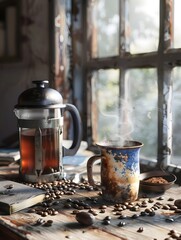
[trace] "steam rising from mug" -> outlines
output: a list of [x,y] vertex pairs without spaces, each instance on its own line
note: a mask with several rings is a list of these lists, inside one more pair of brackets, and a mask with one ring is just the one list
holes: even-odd
[[106,131],[104,131],[103,135],[103,139],[101,139],[101,143],[102,141],[105,143],[118,146],[123,146],[125,141],[128,140],[132,140],[132,138],[131,134],[132,134],[134,129],[132,121],[132,116],[133,108],[129,102],[125,100],[121,99],[119,108],[113,112],[110,112],[106,114],[101,112],[100,111],[101,120],[103,123],[103,125],[106,124],[108,125]]

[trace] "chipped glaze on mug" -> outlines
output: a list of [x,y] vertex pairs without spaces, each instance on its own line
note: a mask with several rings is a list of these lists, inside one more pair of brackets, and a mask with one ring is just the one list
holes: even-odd
[[97,144],[101,150],[101,181],[102,195],[105,200],[117,203],[123,203],[129,201],[131,202],[136,200],[138,196],[139,188],[140,165],[139,160],[139,155],[140,149],[143,145],[142,143],[134,141],[129,141],[122,147],[112,146]]

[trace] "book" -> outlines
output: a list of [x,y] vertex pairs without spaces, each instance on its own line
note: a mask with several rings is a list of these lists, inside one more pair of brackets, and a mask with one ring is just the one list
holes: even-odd
[[16,182],[7,180],[3,180],[1,181],[0,182],[0,211],[3,213],[7,214],[11,214],[37,204],[43,201],[45,197],[45,191],[43,190],[34,188],[21,183]]
[[11,163],[16,161],[20,159],[20,153],[19,149],[4,148],[0,148],[0,165],[9,165]]

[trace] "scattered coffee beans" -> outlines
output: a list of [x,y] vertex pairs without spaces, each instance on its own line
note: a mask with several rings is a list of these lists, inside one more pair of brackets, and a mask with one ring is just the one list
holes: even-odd
[[[51,183],[47,183],[27,184],[33,187],[42,189],[46,191],[46,196],[44,202],[35,207],[28,210],[29,213],[33,213],[38,214],[42,217],[37,220],[35,225],[39,226],[50,227],[53,223],[52,219],[46,221],[46,217],[55,215],[60,213],[56,209],[62,208],[65,210],[70,211],[71,214],[74,214],[76,219],[81,225],[88,226],[92,225],[94,223],[96,215],[105,216],[101,222],[103,225],[117,224],[117,227],[123,227],[131,221],[138,221],[135,219],[151,216],[155,216],[156,212],[160,210],[165,212],[169,211],[167,216],[168,216],[165,220],[170,224],[175,221],[172,214],[181,214],[181,199],[168,198],[167,200],[162,196],[156,198],[149,198],[148,195],[143,195],[142,198],[145,198],[132,203],[128,202],[122,203],[117,203],[113,206],[101,205],[100,198],[98,197],[85,197],[81,199],[74,199],[71,195],[74,195],[78,189],[79,193],[82,190],[92,191],[93,187],[90,187],[87,181],[84,180],[83,182],[78,184],[73,182],[70,180],[61,180],[59,181],[55,181]],[[173,239],[181,239],[181,234],[175,231],[176,230],[172,230],[167,234],[171,235],[166,238],[164,238],[168,240]],[[136,231],[140,233],[144,231],[143,227],[138,227],[140,228]],[[67,195],[71,197],[66,199],[62,195]],[[112,208],[112,215],[109,209]],[[173,211],[172,212],[169,218],[169,212]],[[104,213],[111,214],[107,216]],[[102,194],[98,191],[98,195]],[[126,216],[124,210],[126,210]],[[94,189],[99,191],[99,189]],[[120,222],[117,220],[120,219]]]

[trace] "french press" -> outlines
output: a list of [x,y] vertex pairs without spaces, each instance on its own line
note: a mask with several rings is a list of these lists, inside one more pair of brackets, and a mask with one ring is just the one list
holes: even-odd
[[[63,100],[61,94],[53,88],[46,87],[49,81],[45,80],[32,81],[37,86],[23,91],[18,98],[18,103],[15,107],[14,111],[18,121],[19,132],[20,154],[21,155],[19,172],[22,179],[28,182],[47,182],[56,180],[62,178],[64,174],[63,171],[63,166],[62,157],[74,155],[77,151],[80,145],[82,132],[80,115],[76,107],[71,104],[63,104]],[[65,111],[69,111],[72,118],[73,126],[73,138],[71,147],[68,149],[62,145],[63,137],[63,117]]]

